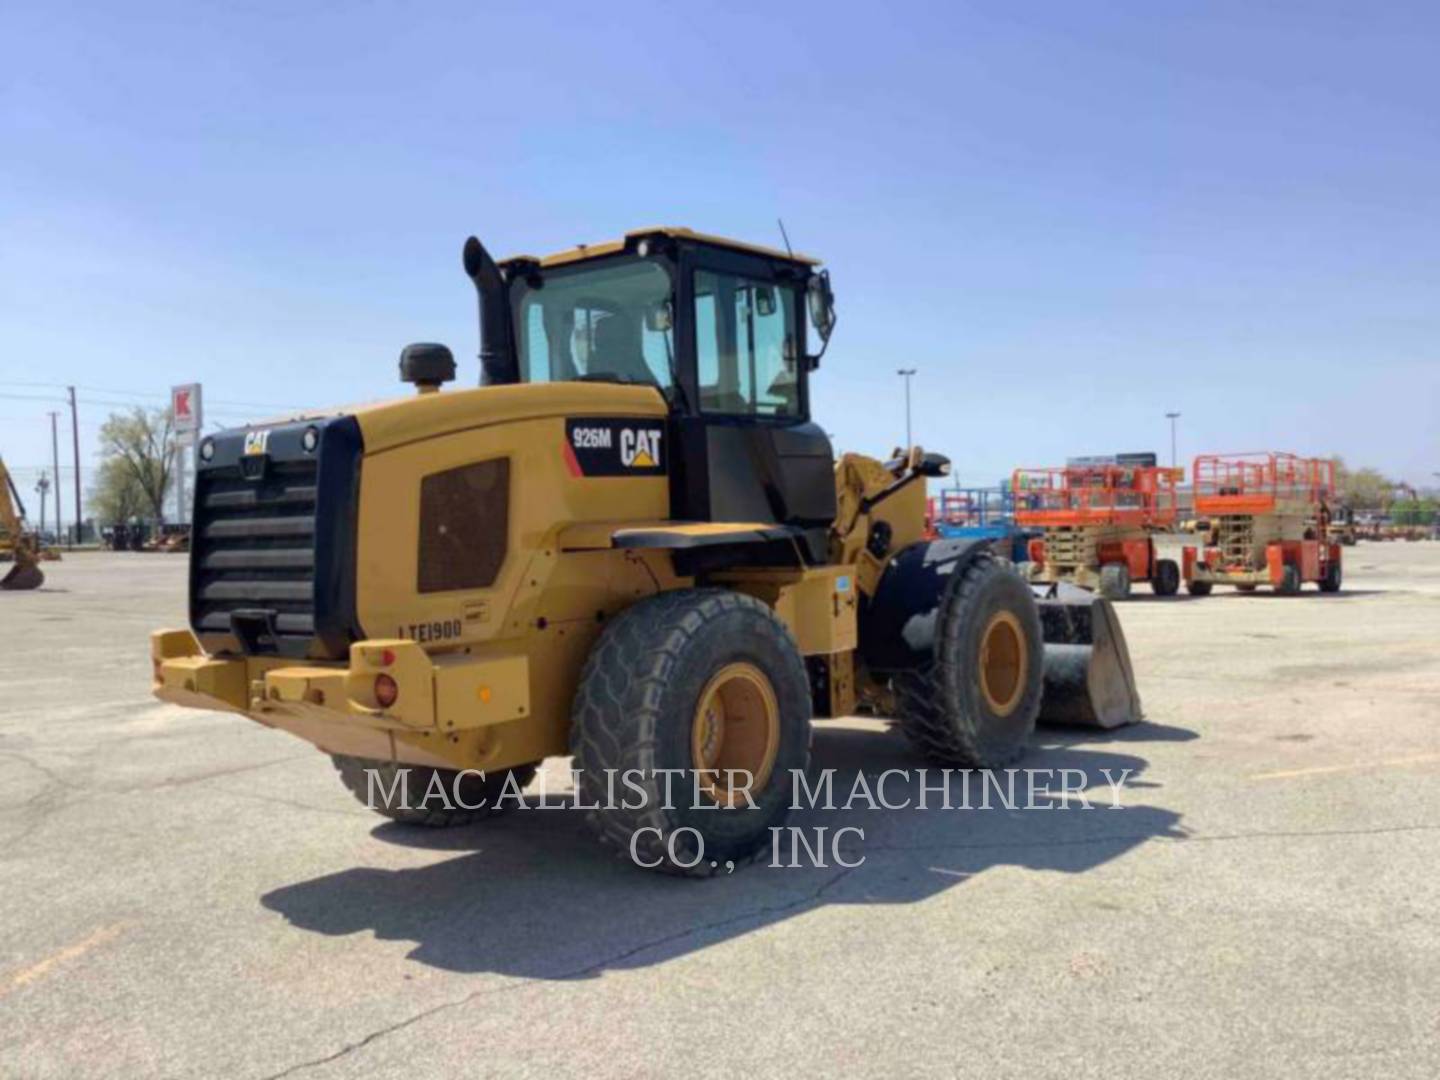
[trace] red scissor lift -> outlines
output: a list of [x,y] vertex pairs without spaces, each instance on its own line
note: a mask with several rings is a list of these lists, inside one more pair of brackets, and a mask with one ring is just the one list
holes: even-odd
[[1196,518],[1207,523],[1204,548],[1186,547],[1183,552],[1183,575],[1189,592],[1196,595],[1208,595],[1215,584],[1231,585],[1242,591],[1253,591],[1258,585],[1268,585],[1281,594],[1297,594],[1304,582],[1316,582],[1322,592],[1338,592],[1341,586],[1341,546],[1329,535],[1330,501],[1335,497],[1334,461],[1273,452],[1239,454],[1198,456],[1194,463],[1194,497]]
[[1021,526],[1043,529],[1043,536],[1029,541],[1030,580],[1050,582],[1063,580],[1098,591],[1109,599],[1126,598],[1134,581],[1148,581],[1155,595],[1168,596],[1177,593],[1181,578],[1180,567],[1171,559],[1158,559],[1152,533],[1173,526],[1178,512],[1176,485],[1184,470],[1150,466],[1095,465],[1015,470],[1012,485],[1016,504],[1015,519]]

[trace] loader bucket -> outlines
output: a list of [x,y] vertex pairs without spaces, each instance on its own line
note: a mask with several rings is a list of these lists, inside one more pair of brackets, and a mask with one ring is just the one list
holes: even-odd
[[13,591],[36,589],[44,582],[44,575],[39,566],[34,563],[19,559],[0,580],[0,590]]
[[1142,709],[1125,637],[1111,602],[1086,590],[1063,583],[1046,586],[1033,586],[1041,620],[1044,649],[1044,689],[1039,720],[1046,723],[1112,728],[1141,721]]

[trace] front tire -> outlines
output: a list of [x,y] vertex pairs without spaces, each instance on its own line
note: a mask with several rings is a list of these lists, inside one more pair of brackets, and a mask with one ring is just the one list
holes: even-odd
[[1339,593],[1342,583],[1342,569],[1339,561],[1329,561],[1325,573],[1319,584],[1320,591],[1326,593]]
[[1209,596],[1213,590],[1213,582],[1202,580],[1195,580],[1193,579],[1186,583],[1187,592],[1192,596],[1199,597]]
[[1099,587],[1099,592],[1102,597],[1111,600],[1122,600],[1129,597],[1131,589],[1131,580],[1128,568],[1124,563],[1108,563],[1101,568]]
[[1009,566],[984,554],[974,559],[948,588],[938,612],[934,661],[919,669],[901,672],[893,679],[902,733],[929,759],[943,766],[995,768],[1010,764],[1023,753],[1039,713],[1043,676],[1043,646],[1038,612],[1030,589]]
[[346,788],[363,804],[378,813],[402,824],[435,828],[462,826],[498,815],[505,807],[495,805],[507,788],[507,780],[513,776],[509,791],[523,790],[535,776],[538,763],[483,774],[467,771],[461,776],[460,771],[341,755],[331,755],[332,762]]
[[1280,582],[1276,586],[1276,591],[1282,595],[1298,595],[1302,585],[1299,569],[1294,563],[1286,563],[1283,568]]
[[794,771],[805,771],[809,764],[811,699],[807,671],[792,635],[771,608],[753,597],[726,589],[706,588],[673,591],[635,603],[605,629],[585,663],[572,711],[571,747],[580,776],[578,799],[601,843],[645,868],[687,876],[709,876],[752,858],[769,841],[769,828],[782,824],[790,809]]
[[1152,591],[1157,596],[1167,597],[1173,596],[1178,592],[1181,580],[1181,573],[1178,565],[1174,560],[1166,559],[1161,559],[1156,562],[1154,576],[1151,582]]

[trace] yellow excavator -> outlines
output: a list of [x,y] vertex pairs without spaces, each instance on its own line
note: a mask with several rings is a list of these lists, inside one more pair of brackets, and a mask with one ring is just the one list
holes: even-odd
[[13,558],[14,564],[0,581],[0,590],[15,591],[38,588],[44,581],[44,575],[39,565],[41,547],[38,535],[27,531],[24,522],[25,509],[17,488],[4,462],[0,459],[0,532],[4,533],[0,541],[0,559],[8,555]]

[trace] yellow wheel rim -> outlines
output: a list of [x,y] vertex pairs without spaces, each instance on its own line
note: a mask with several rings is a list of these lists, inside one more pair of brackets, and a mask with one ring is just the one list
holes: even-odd
[[1010,611],[997,611],[987,622],[981,637],[979,664],[981,691],[991,712],[1000,717],[1008,716],[1018,705],[1025,686],[1029,663],[1028,648],[1018,619]]
[[697,771],[699,789],[721,805],[745,804],[747,794],[754,800],[769,781],[778,751],[780,730],[778,701],[768,678],[753,664],[736,662],[719,669],[702,690],[693,719],[691,744],[693,768]]

